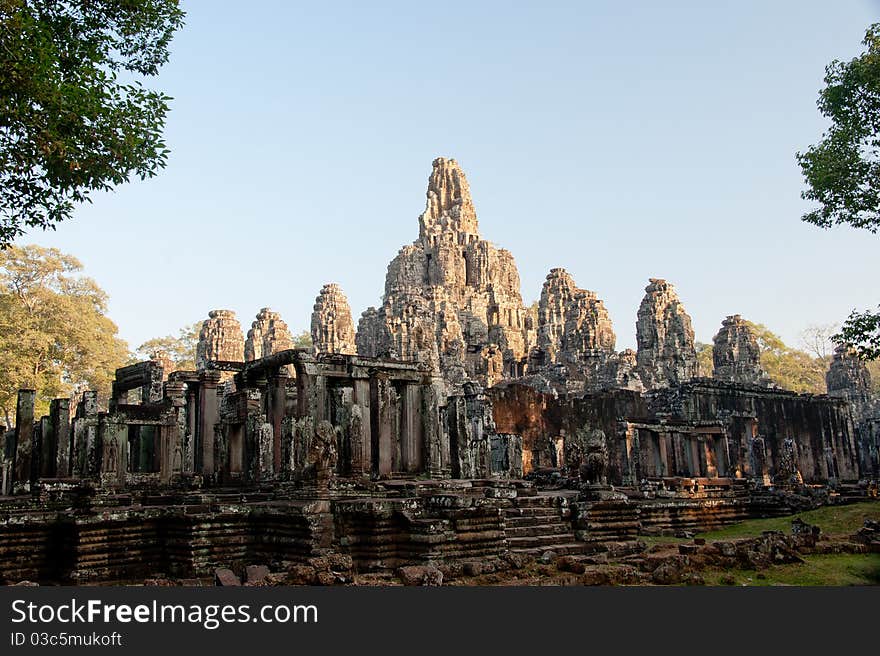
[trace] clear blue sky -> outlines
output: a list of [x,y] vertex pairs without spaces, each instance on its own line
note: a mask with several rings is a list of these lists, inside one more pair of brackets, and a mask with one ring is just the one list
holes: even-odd
[[766,324],[793,344],[807,324],[839,322],[852,309],[877,305],[880,236],[847,228],[824,231],[803,223],[802,182],[794,155],[816,141],[825,125],[814,106],[826,63],[858,55],[866,26],[880,19],[880,3],[864,1],[678,2],[228,2],[184,1],[188,23],[173,42],[171,60],[152,84],[174,97],[166,134],[172,156],[160,177],[102,194],[54,233],[34,233],[25,239],[78,255],[89,274],[110,294],[110,314],[132,347],[202,318],[213,308],[234,309],[246,330],[259,308],[271,305],[295,331],[307,329],[314,298],[325,281],[343,285],[356,318],[382,295],[386,266],[401,246],[415,240],[432,158],[441,155],[458,159],[468,175],[484,237],[513,252],[521,273],[524,301],[536,300],[549,268],[565,266],[581,287],[595,290],[608,305],[621,347],[633,346],[636,312],[649,276],[675,282],[700,341],[710,341],[725,315],[735,313]]

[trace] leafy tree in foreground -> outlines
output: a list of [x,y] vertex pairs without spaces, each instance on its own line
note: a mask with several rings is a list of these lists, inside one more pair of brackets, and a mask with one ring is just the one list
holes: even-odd
[[[796,156],[808,187],[801,197],[818,203],[819,207],[805,214],[802,219],[823,228],[844,224],[876,233],[880,225],[880,22],[869,27],[863,41],[866,51],[848,62],[833,61],[826,67],[825,84],[817,103],[820,112],[831,121],[831,127],[824,133],[820,142]],[[870,360],[880,358],[880,313],[869,311],[858,313],[855,309],[834,338],[836,342],[853,345],[862,358]]]
[[165,352],[172,360],[176,370],[185,371],[191,371],[196,369],[195,359],[201,323],[197,322],[180,329],[177,337],[169,336],[150,339],[139,346],[135,351],[136,361],[141,361],[149,359],[157,352]]
[[7,427],[14,422],[17,392],[21,387],[37,390],[37,414],[46,413],[50,399],[66,396],[78,389],[95,389],[106,399],[116,369],[125,363],[128,349],[124,341],[118,338],[116,325],[106,315],[107,295],[94,281],[79,274],[83,266],[74,258],[54,249],[26,246],[0,251],[0,404]]
[[168,152],[161,138],[170,97],[144,88],[138,78],[156,75],[169,56],[168,47],[174,32],[183,24],[184,15],[176,0],[0,0],[0,247],[6,247],[29,226],[46,229],[70,218],[75,204],[90,200],[90,193],[127,182],[133,174],[143,179],[154,176],[165,164]]

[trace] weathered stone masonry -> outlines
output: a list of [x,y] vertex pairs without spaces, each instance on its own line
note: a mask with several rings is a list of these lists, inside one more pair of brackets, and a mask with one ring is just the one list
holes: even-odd
[[[612,320],[597,293],[580,288],[563,268],[549,271],[535,316],[524,306],[514,257],[481,238],[468,182],[455,160],[438,158],[433,164],[417,239],[389,263],[382,303],[363,312],[355,332],[351,310],[339,284],[322,287],[311,318],[312,349],[295,349],[287,324],[268,307],[260,310],[245,337],[234,312],[213,309],[201,327],[195,371],[174,371],[164,355],[117,370],[107,410],[100,409],[96,392],[53,401],[47,417],[34,417],[34,390],[19,392],[15,427],[0,441],[0,580],[78,581],[135,579],[159,571],[177,576],[203,576],[216,567],[261,562],[283,567],[326,553],[347,553],[360,571],[391,569],[405,564],[470,563],[517,553],[576,553],[610,540],[629,540],[640,534],[699,529],[790,510],[792,494],[865,495],[877,478],[880,411],[865,367],[846,349],[837,350],[828,375],[828,395],[801,395],[774,387],[761,369],[756,338],[740,315],[727,316],[713,342],[714,378],[698,378],[692,323],[672,283],[651,278],[636,318],[637,350],[616,351]],[[554,491],[539,491],[548,479]]]

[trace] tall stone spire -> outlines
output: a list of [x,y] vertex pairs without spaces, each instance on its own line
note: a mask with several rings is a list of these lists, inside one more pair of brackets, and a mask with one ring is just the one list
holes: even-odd
[[664,280],[651,278],[645,290],[646,294],[639,308],[637,323],[637,358],[639,373],[643,382],[648,389],[666,387],[690,380],[698,374],[698,364],[694,343],[694,334],[690,319],[679,299],[673,285]]
[[845,398],[855,405],[860,406],[868,404],[871,400],[872,394],[871,376],[864,362],[860,360],[853,349],[844,345],[839,345],[835,350],[830,367],[826,374],[826,382],[828,395]]
[[[568,272],[559,267],[551,270],[545,281],[538,307],[537,347],[531,358],[530,368],[535,373],[542,369],[561,365],[565,367],[564,376],[568,382],[579,384],[568,391],[579,391],[593,388],[601,384],[606,377],[603,368],[613,354],[616,339],[608,312],[603,303],[594,292],[578,288]],[[555,372],[558,377],[563,372]]]
[[311,323],[311,332],[314,350],[316,354],[327,353],[355,354],[357,351],[354,326],[349,303],[340,286],[335,283],[330,283],[323,286],[314,306]]
[[256,360],[281,351],[293,348],[293,340],[286,323],[281,319],[280,314],[268,308],[262,308],[256,318],[248,332],[245,344],[245,357],[246,361]]
[[210,311],[208,319],[203,322],[200,332],[196,356],[196,365],[199,370],[207,369],[210,362],[244,362],[244,337],[238,320],[234,311],[221,309]]
[[762,368],[760,362],[760,350],[755,333],[749,324],[739,314],[727,317],[722,323],[722,327],[713,339],[713,361],[714,369],[713,378],[721,381],[745,384],[769,386],[771,382]]
[[478,235],[478,223],[467,180],[456,160],[441,157],[433,160],[433,168],[428,184],[426,209],[420,217],[420,238],[445,232],[460,233]]
[[428,184],[426,209],[419,217],[419,239],[402,248],[388,266],[382,307],[366,312],[361,319],[357,341],[359,353],[423,362],[442,375],[451,391],[460,390],[468,380],[489,386],[504,378],[521,375],[534,339],[534,327],[521,298],[519,274],[511,254],[480,238],[477,219],[466,178],[455,159],[438,158],[434,161]]

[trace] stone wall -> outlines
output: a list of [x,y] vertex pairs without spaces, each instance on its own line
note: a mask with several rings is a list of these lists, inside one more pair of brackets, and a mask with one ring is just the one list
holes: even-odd
[[701,379],[646,395],[627,390],[611,390],[576,398],[557,398],[516,383],[490,390],[496,429],[502,433],[517,433],[523,436],[524,463],[526,471],[548,466],[572,467],[571,459],[582,455],[585,440],[600,430],[606,440],[608,481],[617,484],[635,484],[645,478],[675,476],[751,478],[761,483],[789,484],[795,472],[804,483],[824,483],[828,481],[855,481],[860,478],[859,449],[848,405],[839,399],[806,395],[755,386],[735,386]]

